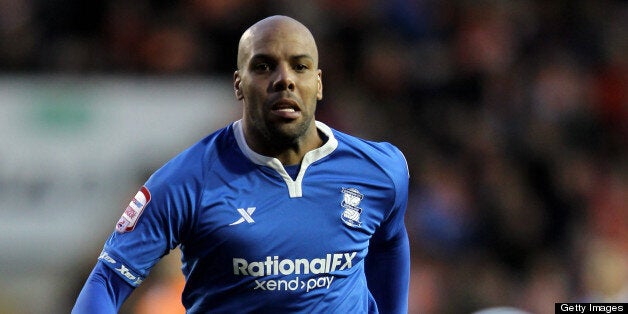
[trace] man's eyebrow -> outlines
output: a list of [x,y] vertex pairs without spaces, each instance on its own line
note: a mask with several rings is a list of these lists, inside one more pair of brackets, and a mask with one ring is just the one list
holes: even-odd
[[[276,59],[276,58],[268,54],[258,53],[260,54],[256,54],[251,57],[251,60],[259,60],[257,59],[266,60],[271,60]],[[314,59],[311,55],[307,54],[298,54],[300,55],[295,55],[290,57],[290,61],[291,60],[307,59],[314,60]]]
[[257,59],[265,60],[274,59],[274,58],[267,54],[255,54],[249,59],[254,60],[259,60]]
[[314,62],[314,58],[311,55],[307,54],[303,54],[299,55],[296,55],[291,57],[291,59],[292,61],[306,59],[311,60],[309,61]]
[[303,54],[299,55],[296,55],[290,58],[293,59],[301,59],[305,58],[308,59],[312,59],[313,61],[313,57],[311,55],[307,54]]

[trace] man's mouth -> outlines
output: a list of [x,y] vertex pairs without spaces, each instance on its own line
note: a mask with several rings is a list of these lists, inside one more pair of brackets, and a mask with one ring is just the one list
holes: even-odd
[[276,109],[276,111],[294,112],[297,111],[293,109],[295,108],[279,108],[281,109]]
[[287,99],[283,99],[274,103],[271,108],[271,112],[275,115],[285,119],[298,119],[301,115],[301,111],[298,105],[295,101]]

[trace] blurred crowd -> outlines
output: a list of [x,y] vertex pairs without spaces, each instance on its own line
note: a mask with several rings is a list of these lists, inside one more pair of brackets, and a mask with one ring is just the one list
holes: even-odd
[[554,313],[554,302],[628,302],[628,55],[628,2],[616,0],[467,0],[369,0],[257,1],[235,0],[92,0],[0,0],[0,73],[45,73],[149,75],[205,75],[231,77],[234,70],[238,39],[243,30],[262,17],[274,14],[288,14],[309,26],[318,41],[325,95],[316,117],[338,129],[369,139],[393,142],[405,152],[411,172],[411,190],[406,222],[411,236],[413,265],[410,306],[412,313],[467,313],[494,306],[512,306],[536,313]]

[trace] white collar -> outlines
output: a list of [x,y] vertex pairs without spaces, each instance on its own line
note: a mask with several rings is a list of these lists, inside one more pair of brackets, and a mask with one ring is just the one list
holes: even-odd
[[288,174],[281,163],[277,158],[265,156],[255,152],[247,145],[243,132],[241,120],[233,122],[233,128],[238,146],[249,160],[256,164],[270,167],[276,170],[284,180],[288,188],[290,197],[293,198],[302,196],[302,181],[308,166],[333,152],[337,148],[338,144],[330,127],[319,121],[315,121],[317,129],[327,137],[327,141],[320,147],[306,153],[303,158],[297,178],[294,181]]

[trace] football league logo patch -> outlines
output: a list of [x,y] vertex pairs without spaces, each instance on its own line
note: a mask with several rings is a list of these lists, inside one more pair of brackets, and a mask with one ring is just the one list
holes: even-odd
[[341,216],[342,221],[347,225],[353,227],[360,227],[361,225],[360,216],[363,210],[358,206],[364,197],[357,189],[353,188],[342,188],[343,198],[341,205],[344,209]]
[[119,220],[116,225],[116,230],[121,233],[132,231],[134,229],[139,218],[147,204],[150,202],[151,196],[149,190],[145,186],[141,186],[143,187],[137,193],[126,208],[124,212]]

